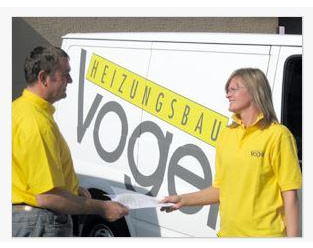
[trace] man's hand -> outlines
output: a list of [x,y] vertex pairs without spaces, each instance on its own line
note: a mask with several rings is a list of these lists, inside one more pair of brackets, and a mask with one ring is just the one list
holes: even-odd
[[80,187],[79,186],[78,191],[79,196],[80,196],[91,199],[92,197],[89,191],[86,189],[82,187]]
[[98,214],[102,216],[102,217],[110,222],[116,221],[117,220],[128,214],[128,208],[117,202],[111,201],[99,201],[101,200],[98,201],[100,208],[99,206],[99,210],[100,210]]

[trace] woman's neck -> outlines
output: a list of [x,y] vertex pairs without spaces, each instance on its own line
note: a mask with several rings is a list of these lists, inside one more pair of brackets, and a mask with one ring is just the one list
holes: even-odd
[[260,113],[258,109],[254,107],[252,107],[240,113],[240,118],[243,123],[245,127],[248,127],[254,124],[258,117],[259,113]]

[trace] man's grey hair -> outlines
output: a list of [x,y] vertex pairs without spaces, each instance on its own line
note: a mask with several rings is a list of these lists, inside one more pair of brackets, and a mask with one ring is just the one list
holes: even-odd
[[70,59],[68,55],[65,51],[60,48],[51,46],[52,47],[44,47],[38,46],[33,49],[27,56],[24,65],[24,69],[26,84],[31,85],[38,80],[37,78],[40,71],[43,71],[47,73],[47,75],[53,75],[58,68],[61,57],[62,58]]

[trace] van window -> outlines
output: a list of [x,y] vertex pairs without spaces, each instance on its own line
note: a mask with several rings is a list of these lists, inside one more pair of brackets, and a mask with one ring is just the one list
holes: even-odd
[[302,55],[294,55],[287,58],[285,63],[284,70],[283,90],[282,95],[282,123],[288,127],[295,137],[297,145],[298,151],[298,156],[300,163],[302,169]]

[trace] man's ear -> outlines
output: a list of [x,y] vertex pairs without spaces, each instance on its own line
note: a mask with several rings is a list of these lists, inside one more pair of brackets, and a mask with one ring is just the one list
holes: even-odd
[[47,86],[47,76],[48,76],[46,72],[42,70],[38,73],[38,74],[37,78],[39,83],[43,85],[43,86]]

